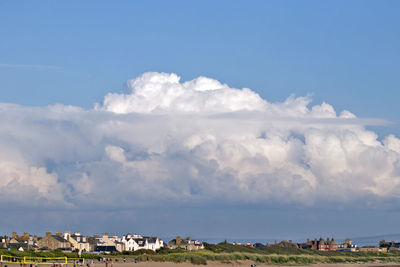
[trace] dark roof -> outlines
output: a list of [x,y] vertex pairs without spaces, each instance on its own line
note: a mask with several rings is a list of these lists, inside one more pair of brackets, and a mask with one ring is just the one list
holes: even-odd
[[146,239],[144,238],[134,238],[136,239],[132,239],[140,246],[144,246],[146,242]]
[[149,243],[155,243],[157,241],[157,237],[145,237],[147,238]]
[[21,246],[24,249],[28,249],[28,244],[26,243],[8,243],[7,246],[8,248],[12,248],[19,249]]
[[97,252],[103,251],[112,252],[117,251],[115,246],[97,246],[96,249]]
[[56,239],[57,241],[62,242],[69,242],[66,240],[62,237],[56,235],[52,235],[52,237]]
[[15,238],[11,238],[10,241],[14,240],[13,239],[20,243],[24,243],[23,242],[28,240],[28,238],[18,237],[13,237]]

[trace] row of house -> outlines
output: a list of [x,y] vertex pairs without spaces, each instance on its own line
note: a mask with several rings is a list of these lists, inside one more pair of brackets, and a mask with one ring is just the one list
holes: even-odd
[[[136,234],[129,234],[123,235],[121,239],[117,236],[109,236],[106,232],[101,236],[97,234],[90,236],[83,235],[79,232],[71,233],[69,230],[64,233],[58,232],[54,234],[49,231],[42,237],[34,235],[29,235],[26,231],[21,237],[14,231],[11,237],[0,237],[0,248],[9,248],[17,249],[21,251],[30,250],[40,251],[55,250],[61,250],[67,252],[75,251],[82,252],[112,252],[135,251],[143,249],[155,251],[164,247],[172,249],[180,248],[188,250],[195,250],[204,249],[204,244],[197,240],[193,240],[189,237],[184,239],[179,236],[165,244],[163,240],[156,237],[148,237]],[[360,248],[349,239],[347,239],[342,243],[336,243],[334,239],[327,237],[326,239],[322,238],[313,240],[307,239],[306,242],[300,243],[284,240],[278,243],[276,240],[274,244],[268,244],[264,245],[260,243],[253,244],[249,243],[244,244],[233,242],[233,245],[253,247],[270,247],[274,246],[329,251],[354,251],[375,252],[400,251],[400,242],[387,242],[383,240],[379,242],[379,246],[365,246]]]
[[[290,247],[295,248],[308,249],[326,251],[332,251],[330,250],[339,251],[358,251],[358,246],[352,243],[351,239],[347,239],[342,243],[336,243],[334,239],[328,237],[325,239],[321,237],[320,239],[315,238],[314,240],[307,239],[307,241],[302,243],[297,243],[290,241],[285,240],[278,242],[275,239],[275,243],[271,244],[266,243],[265,247],[274,247],[272,246],[281,247]],[[234,241],[233,245],[243,245],[253,247],[263,247],[264,245],[260,243],[252,244],[248,243],[246,244],[236,243]]]
[[179,236],[174,239],[168,242],[168,248],[173,249],[180,248],[192,251],[193,250],[200,250],[205,248],[203,243],[198,240],[193,240],[189,237],[183,239]]
[[64,235],[64,239],[70,242],[74,250],[86,252],[94,251],[101,252],[113,252],[134,251],[142,249],[151,250],[155,251],[165,246],[163,240],[156,237],[148,237],[135,234],[133,235],[131,234],[123,235],[121,239],[117,236],[110,236],[106,233],[101,236],[95,234],[91,237],[84,236],[77,232],[72,235],[68,230]]
[[333,237],[331,240],[328,236],[326,239],[323,238],[311,240],[309,239],[304,243],[298,243],[299,248],[316,250],[329,251],[331,250],[336,251],[356,251],[358,248],[356,244],[353,244],[351,240],[347,238],[343,243],[336,243]]
[[255,243],[256,244],[247,243],[233,242],[232,245],[241,246],[245,246],[254,248],[259,247],[279,247],[307,249],[325,251],[338,251],[361,252],[383,252],[400,251],[400,242],[393,242],[395,241],[388,242],[384,240],[380,241],[378,246],[366,246],[358,247],[358,245],[353,243],[349,238],[345,239],[343,243],[336,243],[334,239],[328,237],[325,239],[321,237],[320,239],[315,238],[314,240],[307,239],[307,241],[302,243],[296,243],[291,240],[285,240],[278,242],[276,239],[273,244],[269,244]]
[[[71,233],[69,230],[64,233],[57,232],[53,235],[51,231],[47,231],[44,237],[30,235],[25,232],[22,236],[18,236],[16,232],[13,232],[12,237],[1,237],[0,247],[17,249],[21,251],[30,250],[42,251],[53,250],[61,250],[67,252],[73,251],[84,252],[112,252],[135,251],[143,249],[155,251],[164,247],[165,245],[163,240],[156,237],[149,237],[136,234],[129,234],[123,235],[121,239],[117,236],[111,236],[105,233],[101,236],[97,234],[90,236],[83,235],[79,232]],[[173,249],[178,247],[189,250],[203,249],[204,245],[199,241],[188,238],[184,239],[178,237],[169,242],[166,247]]]
[[400,251],[400,243],[395,243],[394,241],[388,242],[384,240],[380,241],[379,246],[364,246],[359,248],[357,244],[353,244],[352,240],[347,238],[343,243],[336,243],[334,239],[328,237],[325,239],[321,237],[320,239],[315,238],[314,240],[307,239],[307,241],[303,243],[295,243],[290,240],[288,241],[284,240],[280,242],[275,241],[275,244],[267,244],[266,246],[292,247],[295,248],[308,249],[324,251],[344,251],[359,252],[357,251],[364,252],[384,252],[391,251],[395,250]]
[[7,248],[14,248],[21,251],[28,250],[44,251],[49,250],[61,250],[66,252],[70,251],[89,252],[111,252],[116,251],[120,252],[127,251],[135,251],[141,249],[146,249],[155,251],[165,246],[162,240],[156,237],[147,237],[139,235],[133,235],[129,234],[125,235],[121,238],[117,236],[110,236],[106,233],[101,236],[95,234],[92,236],[85,236],[78,232],[72,233],[68,231],[63,234],[59,231],[54,234],[48,230],[44,237],[26,234],[19,236],[14,232],[11,237],[1,237],[0,247]]

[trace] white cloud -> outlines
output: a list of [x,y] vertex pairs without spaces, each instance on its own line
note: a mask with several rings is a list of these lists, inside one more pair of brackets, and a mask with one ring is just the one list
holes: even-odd
[[7,195],[22,190],[27,193],[15,198],[8,198],[9,203],[17,201],[32,205],[30,198],[56,201],[60,205],[86,207],[128,206],[164,202],[189,201],[200,202],[214,200],[227,201],[244,201],[260,203],[271,201],[317,205],[322,202],[345,204],[354,201],[367,202],[371,199],[381,200],[399,198],[400,168],[400,140],[392,134],[380,142],[374,132],[366,130],[364,126],[367,121],[359,119],[349,111],[336,112],[332,106],[326,103],[311,106],[311,97],[290,97],[282,103],[270,103],[250,89],[235,89],[212,79],[202,77],[182,83],[176,74],[146,73],[128,82],[130,94],[108,94],[102,103],[92,110],[85,110],[78,107],[58,105],[45,107],[27,107],[10,104],[0,104],[0,150],[5,151],[0,158],[0,191]]
[[61,187],[57,180],[57,175],[54,173],[48,173],[45,168],[31,165],[20,157],[16,158],[9,154],[5,154],[3,149],[0,161],[0,175],[1,179],[0,188],[0,198],[3,203],[12,202],[24,205],[40,205],[44,206],[48,205],[52,206],[55,202],[59,204],[63,202],[63,193]]
[[180,83],[180,78],[176,74],[156,73],[146,73],[135,79],[128,81],[128,87],[132,90],[130,94],[108,94],[104,100],[104,109],[115,113],[124,114],[134,112],[147,113],[192,112],[192,113],[207,112],[229,112],[241,110],[264,110],[267,103],[254,92],[246,88],[241,90],[229,88],[226,84],[222,84],[215,80],[204,77],[200,77],[191,81]]

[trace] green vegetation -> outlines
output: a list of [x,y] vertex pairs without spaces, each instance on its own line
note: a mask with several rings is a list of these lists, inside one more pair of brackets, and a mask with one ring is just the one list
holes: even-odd
[[[209,261],[232,262],[247,260],[255,262],[276,265],[306,265],[318,263],[373,263],[377,262],[388,263],[400,263],[400,252],[380,253],[382,252],[353,252],[325,251],[305,250],[292,247],[272,247],[254,248],[243,246],[236,246],[226,243],[215,244],[205,244],[205,249],[197,251],[188,251],[181,249],[170,249],[164,248],[156,252],[149,250],[141,250],[133,252],[128,252],[107,254],[105,257],[110,257],[117,261],[121,261],[124,257],[128,262],[137,261],[176,262],[190,262],[197,265],[205,265]],[[11,255],[19,257],[27,256],[46,257],[78,257],[77,253],[64,253],[60,251],[44,252],[20,252],[16,250],[7,251],[9,250],[0,249],[0,254]],[[103,255],[83,254],[83,258],[92,259],[103,257]]]
[[76,253],[65,253],[59,250],[49,251],[44,252],[26,251],[19,251],[15,249],[11,249],[11,250],[1,248],[0,251],[0,255],[8,255],[16,257],[61,257],[78,258],[78,254]]
[[349,251],[346,256],[331,256],[299,254],[295,255],[275,254],[262,254],[254,253],[232,252],[223,252],[217,253],[207,250],[202,251],[190,251],[162,254],[141,255],[137,258],[141,261],[172,262],[190,262],[194,264],[207,264],[207,261],[211,261],[232,262],[244,260],[250,260],[256,262],[274,265],[305,265],[317,263],[354,263],[377,262],[384,262],[386,263],[391,262],[400,263],[400,256],[389,253],[377,256],[373,256],[362,253],[352,252],[354,254],[359,254],[356,256],[352,255]]

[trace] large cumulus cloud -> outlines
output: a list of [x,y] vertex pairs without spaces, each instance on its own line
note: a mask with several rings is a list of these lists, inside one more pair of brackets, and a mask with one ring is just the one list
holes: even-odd
[[2,202],[30,206],[42,205],[72,207],[119,207],[142,206],[168,202],[206,202],[210,201],[263,203],[267,201],[313,205],[323,202],[342,204],[357,201],[367,204],[369,200],[399,199],[400,184],[400,140],[392,134],[380,141],[375,133],[364,128],[371,121],[360,119],[347,110],[337,114],[333,107],[327,103],[311,106],[311,97],[290,97],[282,103],[270,103],[250,89],[236,89],[209,78],[202,77],[182,83],[176,74],[146,73],[128,82],[129,93],[123,94],[109,94],[91,110],[62,105],[42,107],[28,107],[11,104],[0,104],[0,189]]

